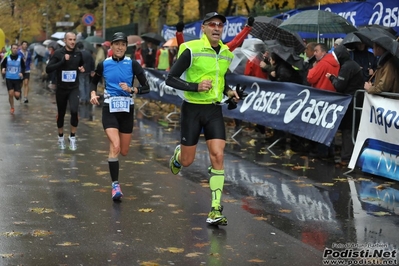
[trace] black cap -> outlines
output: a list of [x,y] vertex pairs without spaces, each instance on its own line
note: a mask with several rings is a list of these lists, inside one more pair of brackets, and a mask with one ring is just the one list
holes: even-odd
[[226,17],[217,13],[218,12],[211,12],[206,14],[203,20],[203,21],[202,25],[203,24],[207,21],[211,19],[217,17],[215,18],[219,18],[224,24],[226,21]]
[[115,32],[113,36],[111,42],[112,43],[116,41],[123,41],[127,43],[128,42],[126,34],[125,34],[122,32]]

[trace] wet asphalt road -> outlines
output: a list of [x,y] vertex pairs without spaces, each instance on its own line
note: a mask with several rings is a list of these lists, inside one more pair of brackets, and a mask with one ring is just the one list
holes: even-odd
[[[111,200],[107,158],[108,142],[102,129],[100,107],[81,106],[77,151],[58,151],[56,129],[54,96],[45,89],[43,85],[32,78],[30,104],[16,103],[15,114],[10,116],[5,84],[0,83],[0,167],[0,187],[2,202],[0,206],[0,265],[259,265],[283,266],[288,265],[322,265],[323,250],[337,243],[379,243],[389,250],[398,249],[399,201],[398,183],[356,172],[344,175],[347,169],[330,162],[292,152],[288,147],[275,147],[270,153],[263,140],[249,135],[254,133],[246,130],[228,140],[225,159],[226,182],[223,199],[224,211],[230,224],[225,227],[209,227],[205,222],[210,206],[210,194],[206,170],[209,162],[204,141],[199,145],[196,161],[177,176],[171,174],[167,164],[179,136],[178,125],[159,122],[168,106],[148,104],[137,114],[130,153],[125,157],[120,157],[120,180],[124,198],[120,204]],[[227,129],[229,137],[235,132],[230,125]],[[142,100],[137,100],[137,106],[141,106]],[[64,132],[69,135],[69,125]],[[67,113],[66,126],[70,122]]]

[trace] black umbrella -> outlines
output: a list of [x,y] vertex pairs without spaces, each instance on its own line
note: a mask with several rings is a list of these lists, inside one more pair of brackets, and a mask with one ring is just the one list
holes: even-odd
[[362,43],[362,42],[358,36],[357,36],[352,32],[353,33],[348,33],[343,40],[341,44],[345,46],[346,48],[351,49],[355,49],[356,44],[358,43]]
[[159,44],[167,41],[160,35],[156,33],[150,32],[151,33],[146,33],[142,35],[141,36],[141,37],[144,41],[154,43],[156,45],[161,45]]
[[298,69],[302,69],[303,65],[303,58],[297,56],[293,47],[289,47],[282,45],[279,41],[275,40],[268,40],[270,41],[265,41],[265,42],[267,49],[270,53],[274,53],[278,55],[282,60],[288,63],[293,66],[297,67]]
[[79,43],[80,41],[83,45],[85,50],[87,50],[93,53],[96,51],[96,50],[92,43],[89,42],[85,40],[80,40]]
[[391,27],[389,27],[377,24],[374,24],[365,26],[367,28],[374,28],[381,29],[386,31],[394,36],[398,35],[397,34],[397,32]]
[[251,30],[251,35],[255,37],[264,41],[269,40],[278,40],[282,44],[288,47],[294,47],[297,54],[301,53],[305,50],[306,46],[303,41],[301,37],[296,32],[292,32],[278,27],[283,21],[283,20],[275,18],[264,16],[260,16],[255,18],[254,24]]
[[372,39],[376,38],[377,37],[386,36],[393,40],[395,39],[395,36],[391,34],[387,31],[383,29],[376,27],[366,27],[362,28],[357,31],[353,32],[361,41],[370,47],[374,46],[373,45],[373,43]]
[[399,42],[398,42],[390,37],[385,35],[380,35],[382,36],[377,36],[371,39],[371,41],[382,47],[398,58],[399,58]]

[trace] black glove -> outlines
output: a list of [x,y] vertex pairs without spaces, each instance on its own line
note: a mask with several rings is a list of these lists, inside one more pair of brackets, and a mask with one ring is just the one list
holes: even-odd
[[[248,94],[244,92],[246,88],[246,86],[241,87],[240,84],[237,84],[236,87],[236,91],[241,100],[244,100],[248,95]],[[227,100],[224,102],[228,104],[228,110],[231,110],[237,108],[237,104],[234,99],[234,97],[232,97]]]
[[245,84],[242,88],[239,83],[238,85],[237,83],[236,87],[236,91],[241,100],[244,100],[248,95],[248,94],[244,92],[246,88],[246,86]]
[[247,21],[247,25],[251,27],[253,26],[255,20],[254,17],[249,17]]
[[176,24],[176,28],[177,32],[182,32],[184,28],[185,24],[181,21],[180,21]]

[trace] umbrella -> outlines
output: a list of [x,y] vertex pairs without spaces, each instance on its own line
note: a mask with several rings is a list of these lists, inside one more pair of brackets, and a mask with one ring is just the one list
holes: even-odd
[[293,66],[297,67],[298,69],[302,69],[303,67],[303,58],[296,55],[294,48],[285,46],[280,43],[279,41],[275,40],[268,40],[270,41],[265,41],[266,47],[267,45],[267,49],[270,53],[274,53],[276,54],[283,60]]
[[256,59],[260,61],[264,60],[263,55],[266,50],[266,44],[261,40],[256,38],[253,38],[249,39],[245,39],[241,47],[241,52],[245,55],[247,59],[252,61]]
[[262,40],[255,38],[251,38],[249,39],[245,39],[242,45],[238,50],[238,48],[233,51],[234,56],[229,68],[232,73],[240,74],[244,73],[245,66],[248,60],[252,61],[256,60],[260,62],[264,59],[263,54],[266,50],[266,45]]
[[319,42],[319,33],[348,33],[353,32],[357,30],[350,22],[343,17],[335,13],[330,12],[322,10],[307,10],[296,14],[292,16],[283,22],[279,27],[288,30],[298,32],[306,32],[317,33],[317,42]]
[[375,37],[387,36],[391,39],[394,40],[395,38],[395,36],[391,34],[387,31],[381,28],[377,27],[364,27],[353,33],[361,40],[361,41],[370,47],[373,47],[373,43],[372,39],[377,38]]
[[85,40],[82,40],[78,42],[81,42],[83,45],[85,50],[87,50],[93,53],[95,52],[95,48],[92,43],[88,42]]
[[88,37],[84,40],[90,43],[98,44],[102,44],[105,41],[104,38],[103,38],[99,36],[90,36]]
[[382,47],[398,58],[399,58],[399,42],[397,42],[394,38],[393,40],[390,36],[384,35],[380,35],[382,36],[377,36],[371,39],[371,41]]
[[138,35],[129,35],[128,37],[127,35],[128,41],[128,46],[133,46],[137,44],[138,42],[142,42],[142,38]]
[[43,45],[47,46],[52,42],[54,41],[50,39],[47,40],[46,39],[43,43]]
[[170,39],[163,44],[163,46],[170,47],[177,47],[178,45],[176,37],[175,37],[171,39]]
[[235,49],[234,49],[233,53],[234,55],[233,59],[230,65],[229,64],[229,69],[232,73],[239,74],[244,74],[246,63],[248,59],[247,58],[242,52],[241,48],[239,47]]
[[42,45],[35,45],[33,49],[35,53],[43,57],[45,56],[46,52],[46,47]]
[[264,16],[260,16],[255,18],[255,22],[251,30],[251,36],[255,37],[264,41],[269,40],[278,40],[282,44],[289,47],[293,47],[298,54],[303,52],[305,50],[306,46],[301,38],[298,33],[289,31],[278,27],[283,21],[283,20],[275,18]]
[[159,45],[161,43],[166,41],[162,36],[156,33],[151,32],[149,33],[148,33],[141,35],[141,37],[144,41],[154,43],[155,45]]
[[61,46],[65,46],[65,42],[61,40],[58,40],[57,43],[58,44]]
[[389,27],[377,24],[374,24],[365,26],[367,28],[374,28],[381,29],[386,31],[394,36],[398,35],[397,34],[397,32],[391,27]]
[[342,43],[340,43],[346,47],[346,48],[350,49],[354,49],[356,44],[358,43],[362,43],[362,42],[358,36],[357,36],[352,32],[346,35],[342,41]]
[[57,32],[51,35],[51,37],[55,39],[64,39],[65,35],[66,32]]

